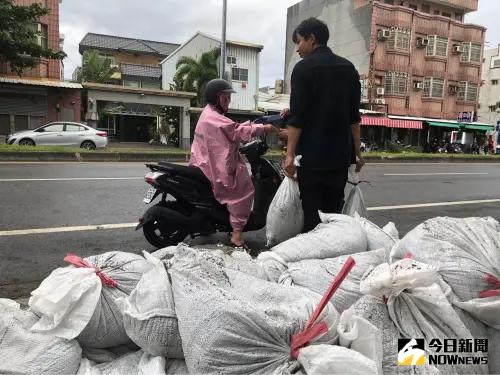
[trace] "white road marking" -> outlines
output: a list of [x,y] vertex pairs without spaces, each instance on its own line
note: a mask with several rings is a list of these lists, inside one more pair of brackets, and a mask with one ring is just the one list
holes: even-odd
[[443,172],[431,172],[427,173],[392,173],[384,174],[384,176],[430,176],[449,175],[487,175],[490,173],[482,172],[451,172],[447,173]]
[[[57,233],[83,231],[99,230],[110,229],[118,229],[131,228],[135,227],[138,223],[121,223],[119,224],[112,224],[92,225],[68,227],[42,228],[36,229],[12,230],[0,231],[0,236],[8,236],[25,235]],[[456,201],[448,202],[428,203],[391,206],[369,207],[367,211],[380,211],[404,209],[410,209],[430,207],[465,205],[496,203],[500,203],[500,199],[488,199],[486,200]]]
[[81,178],[44,178],[34,179],[36,178],[30,179],[25,178],[11,179],[0,179],[0,182],[22,182],[45,181],[76,181],[99,180],[143,180],[145,177],[95,177],[97,178],[89,177],[85,177]]
[[136,227],[138,223],[122,223],[120,224],[114,224],[92,225],[82,226],[64,227],[46,228],[34,229],[18,230],[0,231],[0,236],[30,235],[35,234],[39,234],[60,233],[65,232],[88,231],[92,230],[115,229],[119,229]]
[[408,209],[416,208],[435,207],[445,206],[466,205],[478,204],[495,203],[500,203],[500,199],[489,199],[485,200],[479,200],[461,201],[439,202],[435,203],[413,204],[406,205],[390,206],[370,207],[366,210],[371,211],[383,211],[387,210]]

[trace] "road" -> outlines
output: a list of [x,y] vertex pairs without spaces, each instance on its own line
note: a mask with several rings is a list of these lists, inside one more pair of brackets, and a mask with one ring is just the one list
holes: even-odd
[[[135,232],[133,226],[147,207],[141,202],[147,187],[142,178],[146,170],[143,163],[0,163],[0,280],[0,297],[15,294],[19,285],[35,285],[55,268],[63,265],[62,259],[66,253],[71,252],[84,256],[115,250],[139,253],[143,250],[154,250],[145,240],[141,231]],[[443,163],[417,164],[399,164],[375,163],[366,165],[360,178],[371,183],[361,185],[369,211],[370,219],[379,225],[384,225],[389,221],[395,222],[402,236],[425,219],[437,216],[465,217],[470,216],[492,216],[500,219],[500,164],[447,164]],[[248,244],[254,249],[264,249],[264,230],[248,234]],[[196,244],[228,241],[224,234],[187,241]]]

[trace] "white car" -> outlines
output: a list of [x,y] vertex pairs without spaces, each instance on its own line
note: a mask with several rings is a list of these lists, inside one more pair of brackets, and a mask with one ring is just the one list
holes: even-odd
[[97,130],[89,126],[80,123],[68,122],[53,122],[32,130],[27,130],[16,132],[7,136],[6,143],[10,145],[43,146],[49,146],[53,145],[62,146],[72,146],[79,147],[91,150],[98,148],[103,148],[107,146],[108,141],[106,132]]

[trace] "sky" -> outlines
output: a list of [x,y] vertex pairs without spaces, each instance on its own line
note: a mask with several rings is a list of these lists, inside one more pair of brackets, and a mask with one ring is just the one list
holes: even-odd
[[[60,10],[60,32],[65,35],[64,50],[68,56],[65,60],[65,77],[70,78],[75,68],[81,64],[81,56],[78,51],[78,44],[88,32],[113,35],[181,44],[198,31],[204,32],[217,37],[221,37],[222,0],[63,0]],[[284,74],[285,41],[287,8],[299,0],[228,0],[227,38],[246,41],[264,45],[261,55],[260,78],[260,86],[274,86],[275,79],[282,79]],[[500,13],[500,0],[479,0],[479,10],[466,16],[466,22],[487,26],[486,49],[495,48],[500,42],[500,23],[497,18]]]

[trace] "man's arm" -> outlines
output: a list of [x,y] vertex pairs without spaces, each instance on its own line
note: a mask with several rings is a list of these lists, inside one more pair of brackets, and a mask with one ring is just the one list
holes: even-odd
[[296,168],[294,164],[295,153],[296,151],[296,147],[302,131],[302,129],[297,127],[292,126],[288,126],[288,136],[287,149],[287,153],[284,166],[285,174],[289,177],[293,178],[296,172]]
[[365,163],[365,161],[361,153],[360,125],[359,123],[358,123],[351,125],[352,129],[352,133],[356,158],[356,172],[360,172]]

